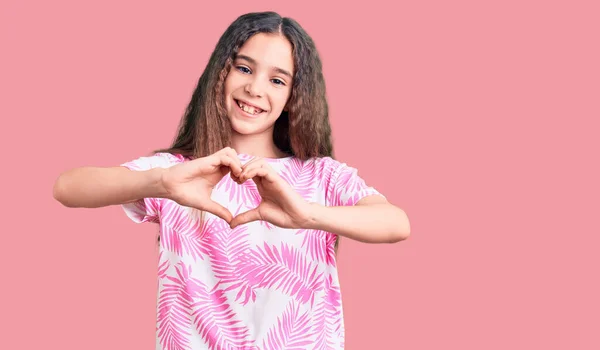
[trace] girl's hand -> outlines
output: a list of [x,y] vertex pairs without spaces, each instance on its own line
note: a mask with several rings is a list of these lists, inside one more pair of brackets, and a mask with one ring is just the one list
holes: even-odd
[[210,198],[213,189],[225,175],[231,172],[232,179],[236,180],[242,171],[241,164],[236,152],[232,148],[227,147],[209,156],[196,159],[167,168],[162,177],[162,185],[168,194],[167,198],[173,200],[181,205],[195,208],[212,213],[230,223],[233,217],[230,211]]
[[256,158],[243,165],[241,175],[237,177],[237,181],[240,185],[250,178],[255,182],[262,200],[258,207],[237,215],[230,223],[231,228],[250,222],[258,220],[266,221],[274,225],[284,228],[302,228],[307,226],[311,219],[310,209],[311,205],[303,198],[261,158]]

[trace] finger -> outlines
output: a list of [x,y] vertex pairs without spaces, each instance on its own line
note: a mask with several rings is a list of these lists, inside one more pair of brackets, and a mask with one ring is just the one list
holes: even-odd
[[[231,152],[235,152],[236,151],[232,148],[228,146],[223,148],[217,152],[215,153],[222,154],[231,154]],[[237,156],[237,153],[236,154]]]
[[231,222],[230,221],[230,226],[232,229],[240,225],[259,220],[261,220],[261,218],[259,212],[257,208],[255,208],[240,214],[233,218]]
[[240,159],[239,158],[238,154],[234,149],[230,147],[227,147],[223,149],[223,152],[227,155],[241,168],[242,168],[242,164]]
[[248,178],[246,179],[251,179],[257,176],[268,179],[270,174],[269,170],[265,168],[261,167],[262,168],[255,168],[248,171],[245,176]]
[[238,154],[235,150],[235,149],[228,147],[225,152],[228,155],[237,162],[240,166],[240,167],[242,166],[241,161]]
[[271,168],[267,166],[263,166],[248,170],[248,171],[242,174],[242,180],[245,181],[249,179],[254,179],[252,180],[256,182],[255,177],[259,177],[266,180],[270,182],[274,182],[276,179],[275,175]]
[[255,157],[253,158],[242,166],[242,168],[243,170],[249,167],[254,166],[260,161],[263,161],[263,158],[261,157]]
[[232,173],[237,177],[241,174],[242,170],[241,165],[234,159],[230,156],[226,154],[222,154],[220,157],[220,164],[225,165],[230,168]]
[[243,182],[250,178],[252,177],[246,175],[254,169],[262,168],[265,166],[266,162],[263,160],[256,160],[250,164],[246,164],[244,167],[242,172],[240,176],[240,180]]
[[231,171],[230,176],[236,183],[240,184],[242,183],[239,177],[237,176],[232,172]]
[[233,158],[228,154],[223,156],[223,157],[228,159],[223,161],[229,167],[230,171],[230,176],[235,182],[240,183],[239,177],[241,174],[243,169],[240,161],[239,158]]
[[231,223],[233,216],[230,211],[221,205],[213,201],[209,201],[203,205],[205,211],[209,212],[219,217],[224,220],[228,223]]

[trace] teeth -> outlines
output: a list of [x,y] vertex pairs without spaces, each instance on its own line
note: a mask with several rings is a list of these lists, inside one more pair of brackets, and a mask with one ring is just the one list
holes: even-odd
[[237,101],[241,109],[250,114],[257,114],[261,112],[263,111],[259,109],[257,109],[253,108],[255,107],[248,106],[241,102],[242,101]]

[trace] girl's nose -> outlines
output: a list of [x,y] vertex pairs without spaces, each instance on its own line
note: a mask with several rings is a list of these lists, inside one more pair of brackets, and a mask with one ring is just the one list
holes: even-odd
[[245,87],[245,91],[254,97],[261,97],[264,93],[264,88],[262,87],[260,82],[256,80],[251,80]]

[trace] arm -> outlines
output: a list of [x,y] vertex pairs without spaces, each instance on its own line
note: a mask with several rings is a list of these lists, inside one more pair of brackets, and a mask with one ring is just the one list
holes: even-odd
[[78,167],[62,173],[56,181],[53,190],[53,197],[66,207],[75,208],[79,207],[94,208],[133,202],[143,198],[152,197],[160,198],[167,196],[162,180],[163,168],[156,168],[144,171],[132,171],[124,167]]
[[[301,228],[319,230],[333,233],[358,241],[372,243],[394,243],[408,238],[410,231],[410,224],[404,211],[392,205],[382,196],[375,194],[366,196],[351,206],[345,204],[351,202],[346,199],[336,199],[333,205],[325,205],[317,203],[309,203],[299,194],[263,160],[255,160],[245,164],[238,179],[238,183],[242,183],[249,179],[254,181],[261,196],[261,202],[257,207],[237,215],[230,224],[231,228],[258,220],[266,221],[279,227],[297,229]],[[345,179],[343,185],[347,185],[351,182]]]
[[408,238],[410,234],[410,223],[404,211],[390,203],[383,197],[375,195],[363,198],[353,206],[343,206],[329,207],[311,203],[312,208],[309,223],[307,228],[321,230],[334,233],[355,240],[367,243],[394,243]]
[[80,207],[93,208],[135,202],[143,199],[164,198],[174,201],[181,205],[209,212],[223,219],[230,223],[232,216],[228,209],[211,199],[211,192],[214,187],[229,171],[234,178],[241,170],[241,163],[233,149],[227,147],[208,156],[188,161],[173,161],[173,157],[167,154],[156,155],[151,157],[143,157],[135,161],[134,166],[131,171],[127,165],[116,167],[82,167],[69,170],[62,174],[57,180],[54,186],[54,198],[67,207]]

